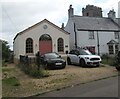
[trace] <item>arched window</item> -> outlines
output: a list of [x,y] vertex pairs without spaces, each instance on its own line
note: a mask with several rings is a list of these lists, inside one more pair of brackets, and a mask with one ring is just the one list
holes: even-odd
[[33,40],[31,38],[27,38],[29,39],[26,39],[26,53],[33,53]]
[[64,42],[62,38],[59,38],[57,42],[58,44],[58,52],[64,52]]
[[47,34],[43,34],[40,38],[39,40],[41,41],[45,41],[52,40],[50,36]]

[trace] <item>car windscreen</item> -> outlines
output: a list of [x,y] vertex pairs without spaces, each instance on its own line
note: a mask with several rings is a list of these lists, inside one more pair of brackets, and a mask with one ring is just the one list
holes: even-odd
[[92,55],[92,53],[87,50],[80,50],[80,55]]
[[59,58],[59,55],[54,53],[49,53],[51,54],[45,54],[45,57],[49,59],[58,58]]

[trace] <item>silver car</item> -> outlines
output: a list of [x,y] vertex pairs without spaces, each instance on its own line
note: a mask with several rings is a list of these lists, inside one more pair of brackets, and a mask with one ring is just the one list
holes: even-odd
[[93,55],[92,53],[85,49],[73,49],[75,50],[71,50],[67,57],[67,61],[68,65],[75,64],[79,64],[81,66],[99,66],[101,61],[101,57],[97,55]]

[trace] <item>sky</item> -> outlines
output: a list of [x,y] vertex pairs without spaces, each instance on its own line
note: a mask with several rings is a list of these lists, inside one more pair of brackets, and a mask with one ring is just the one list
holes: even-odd
[[72,6],[74,9],[74,14],[82,16],[82,10],[83,6],[85,8],[88,4],[97,6],[102,8],[103,13],[103,17],[107,17],[107,13],[111,10],[112,10],[113,8],[116,13],[116,17],[118,17],[118,3],[120,0],[0,0],[0,12],[2,12],[2,14],[0,16],[0,39],[7,41],[9,44],[11,49],[13,49],[13,40],[17,33],[43,20],[44,19],[46,19],[58,26],[61,27],[62,23],[63,23],[66,25],[68,18],[68,10],[70,5],[72,4]]

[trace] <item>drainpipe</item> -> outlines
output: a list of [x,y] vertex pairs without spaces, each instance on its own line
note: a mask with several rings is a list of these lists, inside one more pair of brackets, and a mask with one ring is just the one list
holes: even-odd
[[119,33],[118,42],[119,52],[120,50],[120,30]]
[[77,36],[75,23],[74,22],[74,26],[75,38],[75,48],[77,48]]
[[99,42],[99,35],[97,30],[97,43],[98,51],[98,55],[100,55],[100,52],[99,45],[100,47]]

